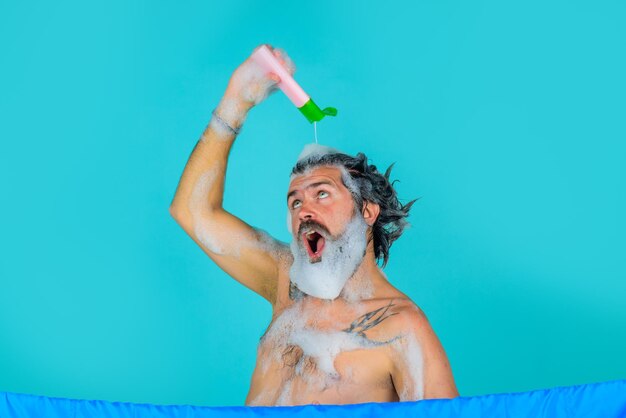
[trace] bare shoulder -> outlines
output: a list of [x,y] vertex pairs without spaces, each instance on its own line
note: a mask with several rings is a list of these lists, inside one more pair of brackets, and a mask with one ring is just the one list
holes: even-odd
[[388,297],[369,300],[361,305],[364,314],[354,321],[360,325],[367,324],[368,336],[378,341],[388,341],[397,340],[406,337],[413,336],[421,340],[429,340],[436,337],[433,332],[425,313],[414,303],[407,297],[399,293],[393,297]]
[[393,374],[401,376],[405,374],[408,364],[415,363],[417,357],[421,357],[423,380],[423,393],[424,399],[437,398],[450,398],[458,396],[458,391],[455,384],[449,360],[442,344],[424,311],[409,299],[393,300],[393,315],[390,319],[387,331],[395,335],[400,343],[395,345],[396,349],[393,360],[394,368]]
[[437,336],[435,336],[428,318],[424,311],[410,299],[406,298],[407,299],[396,299],[390,302],[393,304],[394,321],[390,324],[395,328],[394,331],[399,334],[406,334],[408,333],[425,338],[432,338]]
[[[448,363],[447,356],[440,340],[424,311],[410,300],[398,303],[396,319],[391,323],[395,327],[394,331],[399,338],[403,338],[410,339],[415,338],[421,349],[425,362],[436,363]],[[435,366],[430,364],[425,364],[426,367]]]

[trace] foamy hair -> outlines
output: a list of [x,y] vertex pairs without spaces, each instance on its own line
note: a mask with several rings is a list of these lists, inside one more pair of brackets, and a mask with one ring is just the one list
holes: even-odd
[[[306,144],[297,159],[299,161],[320,156],[321,155],[342,152],[338,150],[327,146],[312,143],[310,144]],[[343,183],[350,191],[354,195],[359,196],[360,194],[359,187],[349,174],[345,167],[341,165],[332,165],[340,170]],[[319,166],[315,166],[306,169],[303,173],[295,174],[290,174],[290,183],[296,178],[301,176],[308,175],[315,169],[319,168]],[[290,234],[293,234],[291,223],[292,223],[292,218],[289,209],[287,212],[287,228]]]
[[[322,262],[311,265],[308,261],[308,257],[305,249],[300,244],[297,237],[292,240],[291,249],[294,256],[294,261],[290,274],[294,282],[299,288],[302,286],[307,287],[305,281],[309,283],[327,283],[317,290],[327,295],[334,295],[336,291],[341,292],[341,296],[349,302],[354,302],[371,297],[373,293],[373,286],[370,279],[353,277],[346,277],[346,271],[353,267],[352,274],[358,265],[354,267],[354,261],[359,260],[359,249],[363,246],[363,254],[367,245],[366,236],[368,226],[363,219],[362,214],[358,212],[361,221],[352,220],[343,235],[345,246],[355,251],[340,254],[345,258],[336,257],[331,254],[333,247],[327,239]],[[312,143],[304,146],[297,160],[315,159],[322,155],[341,152],[336,149],[326,146]],[[346,168],[341,165],[332,165],[340,170],[343,183],[349,189],[353,196],[360,196],[359,187],[349,174]],[[320,166],[315,166],[306,169],[303,173],[290,176],[290,181],[300,176],[307,175]],[[287,229],[293,236],[291,211],[287,210]],[[343,279],[345,286],[341,291],[336,288]],[[331,262],[324,263],[324,257],[332,256]],[[305,274],[309,276],[305,279],[296,277]],[[335,250],[340,246],[335,245]]]
[[[317,155],[328,153],[337,152],[333,148],[313,143],[309,144],[306,144],[297,159],[297,161]],[[289,209],[287,209],[287,221],[286,225],[289,233],[293,235],[292,226],[292,218],[291,213]],[[310,173],[310,169],[308,171],[302,174],[295,175],[291,175],[289,180],[290,184],[294,178]]]
[[[330,147],[314,143],[310,143],[305,145],[303,149],[300,153],[295,163],[303,162],[307,160],[320,158],[319,157],[327,154],[340,153],[341,151]],[[315,166],[313,167],[309,167],[304,170],[304,172],[290,175],[290,182],[296,178],[301,176],[311,174],[309,173],[320,166]],[[342,166],[337,165],[338,168]]]
[[[305,145],[298,157],[296,163],[303,162],[310,159],[316,160],[321,156],[328,154],[343,153],[340,150],[327,146],[314,143],[310,143]],[[329,164],[329,166],[338,168],[342,174],[342,180],[344,184],[351,192],[355,196],[360,196],[360,189],[355,181],[344,166],[340,164]],[[309,175],[314,170],[320,167],[320,165],[315,165],[305,169],[304,172],[290,175],[290,182],[296,178],[305,175]]]
[[342,174],[342,179],[345,185],[350,191],[354,197],[360,197],[361,195],[360,189],[356,182],[348,172],[348,171],[345,167],[341,165],[336,165],[340,170]]
[[398,239],[409,225],[407,219],[410,209],[417,199],[413,200],[406,204],[401,203],[394,188],[394,182],[390,181],[390,176],[393,163],[384,173],[380,173],[374,165],[368,163],[368,159],[363,153],[359,153],[355,156],[341,153],[335,154],[324,154],[298,161],[291,171],[292,175],[300,174],[314,167],[324,167],[340,165],[345,167],[358,185],[360,195],[353,191],[353,196],[357,207],[361,208],[368,202],[378,205],[380,210],[376,219],[372,226],[372,238],[374,246],[374,253],[376,261],[381,263],[382,269],[386,266],[389,259],[390,246]]
[[305,145],[303,149],[297,158],[297,162],[314,157],[317,157],[322,155],[336,153],[340,153],[340,151],[331,147],[322,145],[315,143],[311,143]]
[[361,213],[357,212],[346,226],[344,232],[336,239],[325,237],[325,243],[321,261],[314,263],[310,263],[307,252],[299,237],[294,237],[290,245],[294,260],[290,270],[290,279],[303,293],[322,299],[335,299],[339,295],[347,281],[351,278],[363,260],[367,245],[367,230],[368,226]]

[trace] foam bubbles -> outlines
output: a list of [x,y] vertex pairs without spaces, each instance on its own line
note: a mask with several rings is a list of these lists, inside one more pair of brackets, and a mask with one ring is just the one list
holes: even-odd
[[344,184],[350,191],[354,196],[361,196],[360,189],[356,181],[352,178],[347,169],[342,165],[337,166],[340,170],[342,174],[342,180]]
[[213,232],[214,226],[211,221],[209,216],[207,216],[207,205],[206,200],[209,193],[213,188],[221,166],[216,165],[199,176],[190,195],[189,207],[193,222],[194,232],[198,240],[208,249],[212,252],[218,254],[223,254],[223,249],[219,241]]
[[290,279],[302,292],[320,299],[335,299],[339,295],[347,281],[351,278],[363,260],[367,245],[367,238],[366,234],[368,226],[361,213],[357,212],[347,225],[343,233],[337,238],[325,237],[325,243],[320,262],[311,263],[300,237],[295,237],[291,243],[291,249],[294,261],[290,269]]
[[[234,128],[240,127],[244,123],[247,116],[247,109],[240,101],[227,97],[223,97],[215,111],[218,116],[221,119],[231,127]],[[215,138],[221,141],[230,140],[234,134],[213,115],[209,124],[209,127],[219,134]],[[203,135],[201,139],[203,142],[207,142],[207,135]]]
[[268,253],[275,260],[283,264],[291,261],[291,256],[288,244],[276,239],[262,229],[257,228],[253,228],[254,240],[246,242],[245,239],[243,242],[246,247],[260,249]]
[[278,398],[276,401],[276,405],[279,406],[287,406],[291,404],[290,400],[292,396],[293,387],[293,383],[294,382],[290,381],[285,384],[285,385]]
[[[241,64],[233,74],[230,81],[230,91],[238,92],[236,96],[228,97],[224,97],[216,109],[217,115],[234,129],[242,125],[246,119],[249,108],[259,104],[278,89],[278,82],[270,78],[268,72],[263,69],[257,62],[249,58]],[[209,125],[212,128],[219,134],[217,138],[221,140],[230,139],[233,133],[213,116]],[[296,69],[293,62],[283,49],[277,48],[276,50],[283,61],[283,64],[289,73],[293,75]],[[204,135],[202,140],[205,140]]]
[[339,353],[349,351],[372,347],[380,345],[359,335],[337,330],[324,330],[316,328],[316,323],[320,316],[328,315],[314,309],[304,307],[304,302],[298,302],[285,310],[278,316],[262,339],[261,344],[273,348],[273,355],[265,359],[261,366],[263,373],[267,372],[272,362],[285,362],[282,353],[286,347],[295,346],[302,350],[301,355],[296,359],[295,370],[297,375],[313,379],[312,383],[316,383],[312,372],[303,366],[307,357],[313,360],[318,371],[322,373],[321,380],[329,378],[338,380],[339,376],[334,366],[335,359]]
[[297,159],[297,161],[301,161],[310,158],[333,153],[341,153],[341,151],[328,146],[321,145],[316,143],[309,143],[311,144],[306,144]]
[[261,340],[260,348],[265,345],[274,348],[274,358],[268,357],[263,358],[261,365],[262,374],[268,371],[272,361],[280,363],[281,359],[278,355],[279,347],[283,347],[287,345],[287,340],[292,333],[299,329],[303,329],[306,325],[307,320],[302,309],[302,303],[296,303],[285,309],[273,322]]
[[[306,144],[298,157],[297,162],[304,162],[309,159],[313,160],[323,155],[337,153],[342,153],[342,151],[326,146],[313,143],[309,144]],[[360,189],[358,184],[350,175],[347,169],[343,166],[339,164],[327,164],[330,166],[338,168],[341,172],[344,185],[356,196],[360,196]],[[302,173],[290,175],[290,181],[293,181],[297,177],[310,174],[314,170],[320,166],[313,166],[311,167],[307,167]]]
[[335,365],[336,360],[341,353],[387,347],[404,371],[401,392],[397,394],[402,401],[423,399],[423,368],[422,351],[416,336],[411,333],[398,335],[386,341],[372,340],[362,333],[349,331],[348,323],[372,310],[363,303],[348,305],[339,318],[336,310],[331,309],[334,302],[318,301],[311,299],[303,299],[292,304],[276,317],[261,340],[259,347],[260,364],[259,371],[270,381],[276,382],[276,386],[271,385],[257,393],[251,404],[262,405],[292,405],[307,401],[311,393],[320,393],[330,388],[353,388],[360,383],[354,380],[356,363],[350,364],[343,364],[340,370]]
[[329,377],[336,379],[340,377],[334,366],[334,360],[340,352],[350,351],[378,346],[376,343],[356,334],[352,334],[342,331],[337,331],[327,332],[309,329],[303,329],[291,334],[288,343],[298,345],[303,351],[304,355],[312,357],[315,361],[318,369],[324,373]]
[[421,347],[415,335],[410,333],[403,336],[394,342],[396,354],[400,357],[400,361],[405,367],[405,373],[403,381],[403,388],[402,392],[398,394],[401,401],[411,401],[424,399],[423,355]]
[[287,54],[285,50],[281,48],[274,48],[274,52],[278,52],[278,57],[283,59],[284,61],[284,66],[288,69],[289,73],[293,75],[295,73],[296,69],[295,63],[293,61]]
[[233,81],[243,86],[242,95],[243,99],[256,105],[264,100],[277,89],[277,82],[271,79],[263,68],[253,60],[248,60],[243,64],[241,65],[233,76],[234,77]]

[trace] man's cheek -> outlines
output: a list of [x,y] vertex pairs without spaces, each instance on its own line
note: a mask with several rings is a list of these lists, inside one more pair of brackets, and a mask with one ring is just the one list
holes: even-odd
[[341,214],[335,213],[331,213],[327,221],[326,225],[332,236],[336,237],[344,231],[349,220],[348,220],[341,216]]

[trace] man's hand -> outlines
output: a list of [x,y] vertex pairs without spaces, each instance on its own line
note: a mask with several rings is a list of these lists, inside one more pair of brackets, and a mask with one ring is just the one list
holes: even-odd
[[[249,56],[234,72],[231,77],[223,99],[220,103],[217,110],[220,117],[229,123],[232,127],[236,128],[242,125],[249,110],[263,101],[271,94],[278,89],[277,85],[280,81],[279,76],[271,72],[267,73]],[[294,64],[285,51],[279,48],[274,48],[270,45],[266,45],[283,66],[293,75],[296,69]],[[262,46],[260,44],[252,53]]]
[[[271,72],[267,73],[249,56],[234,72],[231,76],[227,90],[227,95],[233,98],[237,98],[244,104],[251,107],[261,102],[277,89],[277,85],[281,79],[275,74]],[[284,50],[266,45],[283,66],[293,75],[295,72],[295,66]],[[259,45],[253,52],[261,47],[264,45]]]

